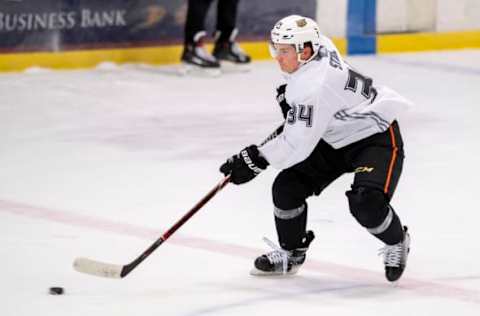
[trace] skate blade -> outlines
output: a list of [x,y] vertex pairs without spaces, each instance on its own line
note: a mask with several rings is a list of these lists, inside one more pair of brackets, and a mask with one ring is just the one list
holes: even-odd
[[220,61],[221,67],[223,73],[246,73],[251,71],[252,70],[251,63],[243,64],[239,64],[228,61]]
[[265,277],[273,276],[276,277],[280,277],[284,276],[287,277],[293,275],[297,273],[299,268],[293,268],[289,271],[285,273],[281,272],[266,272],[258,269],[254,267],[250,270],[250,275],[254,276]]
[[202,77],[217,77],[221,75],[221,70],[218,68],[206,68],[193,65],[184,63],[182,63],[178,70],[178,74],[181,76],[186,76],[188,75]]

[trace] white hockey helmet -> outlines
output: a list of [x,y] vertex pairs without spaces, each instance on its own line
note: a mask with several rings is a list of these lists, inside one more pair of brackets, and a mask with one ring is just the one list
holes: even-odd
[[[295,47],[298,57],[299,63],[305,63],[313,59],[318,53],[320,46],[320,31],[317,23],[313,19],[297,15],[290,15],[278,21],[271,31],[271,44],[270,51],[273,58],[276,58],[276,51],[273,44],[290,44]],[[310,59],[305,61],[300,59],[300,55],[303,51],[306,43],[311,43],[313,53]]]

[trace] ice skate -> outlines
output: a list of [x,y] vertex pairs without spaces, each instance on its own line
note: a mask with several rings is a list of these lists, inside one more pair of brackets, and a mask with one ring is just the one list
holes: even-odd
[[182,75],[192,74],[197,75],[217,76],[221,74],[220,69],[220,64],[216,58],[206,51],[203,43],[203,39],[206,33],[203,31],[197,33],[194,38],[194,42],[186,44],[183,51],[181,59],[182,63],[179,72]]
[[229,72],[245,72],[250,70],[252,68],[250,66],[251,60],[250,56],[246,54],[235,40],[238,31],[235,29],[232,33],[230,37],[227,41],[223,41],[219,40],[220,36],[220,32],[216,32],[216,41],[215,46],[213,52],[213,56],[221,63],[222,71]]
[[265,237],[264,239],[267,244],[274,249],[274,250],[266,254],[257,257],[254,263],[254,267],[250,272],[251,275],[258,276],[292,275],[296,273],[301,266],[305,262],[306,256],[306,252],[310,243],[314,239],[314,235],[312,231],[308,231],[303,242],[303,247],[292,250],[285,250],[277,246]]
[[387,245],[379,250],[381,255],[382,253],[384,257],[385,271],[385,275],[388,281],[392,282],[396,281],[401,277],[406,266],[408,256],[410,248],[410,237],[408,232],[408,228],[404,225],[404,237],[403,241],[398,243],[394,245]]

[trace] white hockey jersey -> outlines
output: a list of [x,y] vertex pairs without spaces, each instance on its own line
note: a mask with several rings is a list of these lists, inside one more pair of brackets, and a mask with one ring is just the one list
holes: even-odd
[[259,151],[272,166],[278,169],[286,169],[304,160],[311,154],[321,138],[336,149],[343,147],[377,133],[385,131],[398,116],[402,112],[411,107],[411,102],[401,96],[390,88],[382,86],[374,86],[371,79],[360,74],[343,61],[338,51],[332,42],[327,37],[322,37],[323,46],[319,52],[320,56],[304,65],[293,73],[286,76],[287,85],[285,95],[286,101],[291,107],[286,119],[282,133],[259,147]]

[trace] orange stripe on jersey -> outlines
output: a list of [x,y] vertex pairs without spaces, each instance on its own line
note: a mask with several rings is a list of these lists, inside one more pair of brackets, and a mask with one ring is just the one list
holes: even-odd
[[394,133],[392,126],[390,126],[389,129],[391,139],[392,147],[392,155],[389,166],[387,176],[386,182],[384,188],[384,193],[388,193],[389,185],[390,187],[391,177],[393,172],[393,168],[395,164],[396,161],[398,148],[396,144],[396,141]]

